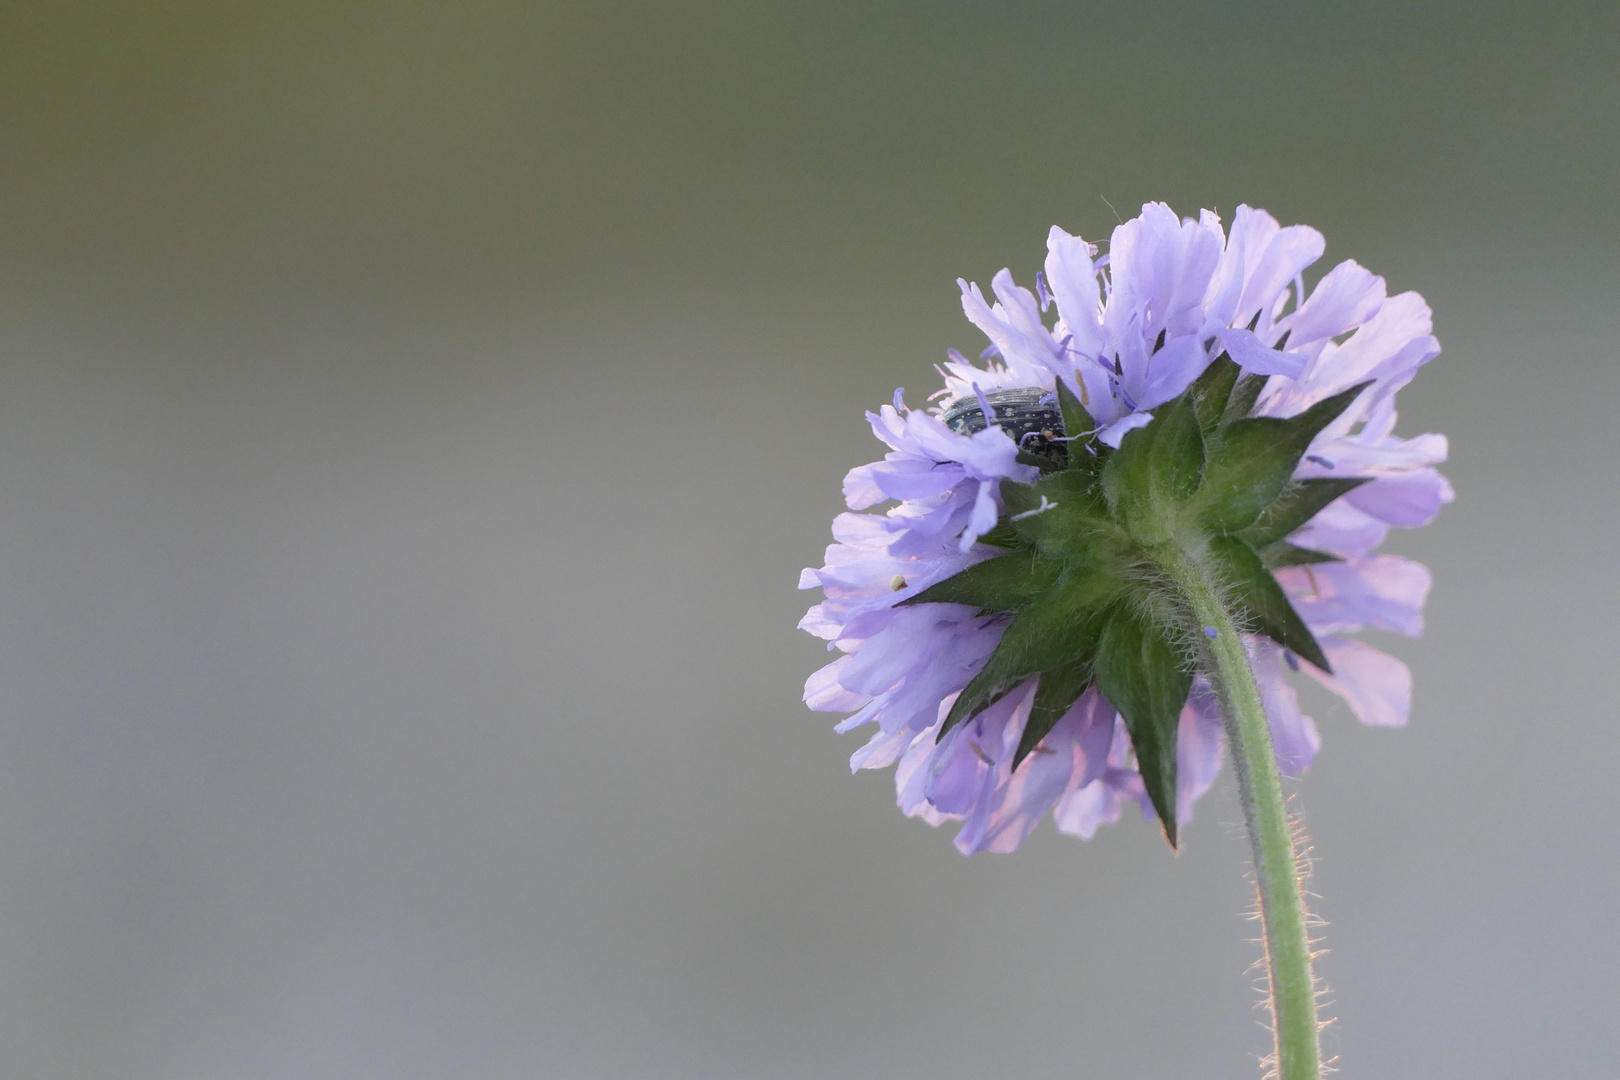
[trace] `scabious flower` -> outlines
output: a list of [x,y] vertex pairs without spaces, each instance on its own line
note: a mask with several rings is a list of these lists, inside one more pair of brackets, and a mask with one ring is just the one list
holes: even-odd
[[[964,852],[1013,850],[1048,812],[1061,832],[1088,838],[1135,802],[1150,819],[1156,810],[1171,837],[1216,778],[1222,754],[1221,708],[1206,676],[1187,660],[1165,744],[1156,749],[1103,692],[1090,658],[1007,668],[994,680],[1011,605],[984,599],[989,559],[1018,565],[1055,588],[1058,562],[1040,562],[1051,540],[1036,527],[1077,511],[1074,491],[1096,501],[1099,537],[1122,511],[1102,463],[1148,446],[1152,428],[1197,431],[1215,448],[1244,426],[1298,435],[1275,507],[1231,519],[1244,568],[1258,552],[1287,603],[1255,602],[1243,641],[1259,684],[1280,767],[1296,776],[1312,763],[1321,741],[1283,672],[1300,669],[1342,697],[1365,725],[1400,726],[1408,716],[1412,680],[1404,663],[1348,635],[1369,627],[1417,635],[1431,578],[1422,564],[1375,552],[1391,528],[1425,525],[1454,495],[1434,466],[1447,456],[1445,436],[1395,437],[1395,395],[1438,350],[1428,307],[1416,292],[1387,297],[1384,281],[1350,260],[1333,267],[1306,296],[1302,274],[1325,249],[1321,234],[1242,205],[1227,234],[1215,213],[1181,220],[1161,203],[1115,229],[1107,253],[1055,227],[1034,293],[1003,270],[992,279],[993,304],[976,285],[960,282],[965,315],[990,340],[980,365],[952,350],[931,408],[908,408],[901,391],[868,420],[889,453],[849,472],[824,567],[804,570],[799,586],[825,593],[799,625],[842,654],[807,680],[805,702],[814,710],[852,713],[836,729],[877,728],[851,759],[852,769],[895,767],[899,806],[930,823],[962,822],[955,844]],[[1155,614],[1134,600],[1131,617],[1151,626]],[[1289,424],[1255,425],[1253,418],[1291,418]],[[1201,471],[1192,483],[1215,486]]]

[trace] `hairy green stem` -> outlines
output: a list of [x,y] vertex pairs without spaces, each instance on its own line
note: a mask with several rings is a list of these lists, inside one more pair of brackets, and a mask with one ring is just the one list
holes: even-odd
[[[1273,746],[1260,695],[1240,634],[1215,584],[1193,556],[1182,549],[1166,550],[1161,562],[1191,610],[1207,673],[1218,695],[1254,857],[1263,924],[1276,1048],[1276,1074],[1279,1080],[1320,1080],[1320,1058],[1315,988],[1308,931],[1292,835]],[[1215,630],[1212,639],[1204,628]]]

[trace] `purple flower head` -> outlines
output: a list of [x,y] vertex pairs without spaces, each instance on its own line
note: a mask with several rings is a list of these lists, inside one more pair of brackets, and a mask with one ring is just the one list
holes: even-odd
[[[1348,635],[1369,627],[1417,635],[1430,579],[1420,564],[1375,552],[1391,528],[1425,525],[1454,494],[1435,466],[1447,457],[1444,435],[1395,436],[1395,395],[1438,350],[1427,305],[1415,292],[1387,296],[1384,281],[1349,260],[1331,269],[1307,296],[1301,275],[1324,252],[1323,236],[1306,226],[1282,227],[1265,212],[1239,206],[1229,233],[1211,211],[1183,220],[1161,203],[1115,229],[1105,258],[1095,246],[1053,227],[1036,296],[999,271],[987,299],[978,286],[960,281],[964,313],[990,339],[979,366],[950,350],[941,402],[928,409],[907,409],[900,392],[868,420],[889,451],[882,460],[850,470],[823,568],[803,571],[800,586],[824,591],[800,624],[841,654],[807,681],[805,699],[811,709],[851,713],[837,728],[876,727],[850,764],[856,769],[895,766],[899,804],[908,816],[962,823],[955,843],[963,851],[1012,851],[1048,813],[1061,831],[1089,838],[1133,801],[1151,818],[1151,784],[1125,716],[1081,668],[1044,667],[1030,677],[1009,676],[988,696],[980,685],[1016,647],[1023,615],[949,591],[1025,539],[1038,563],[1048,541],[1092,513],[1129,516],[1129,494],[1094,512],[1079,504],[1053,469],[1093,469],[1159,424],[1188,423],[1205,385],[1221,381],[1225,416],[1311,424],[1276,506],[1242,532],[1303,627],[1289,633],[1260,625],[1243,639],[1259,683],[1280,765],[1292,775],[1310,767],[1321,741],[1283,672],[1302,669],[1341,697],[1364,724],[1395,727],[1407,722],[1412,678],[1404,663]],[[1173,731],[1173,809],[1160,796],[1157,811],[1172,833],[1217,776],[1222,748],[1220,709],[1204,675],[1193,671]],[[1085,429],[1062,432],[1060,397],[1089,421]],[[1031,436],[1051,416],[1037,443],[1060,459],[1031,454]],[[1285,521],[1286,535],[1264,535],[1268,522]],[[1214,627],[1193,627],[1194,636],[1215,638]]]

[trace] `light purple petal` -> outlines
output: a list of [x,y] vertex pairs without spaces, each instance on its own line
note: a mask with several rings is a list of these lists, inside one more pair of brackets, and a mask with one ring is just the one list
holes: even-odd
[[1101,327],[1101,288],[1093,262],[1094,248],[1089,244],[1055,226],[1049,232],[1045,273],[1067,331],[1072,337],[1070,347],[1081,356],[1092,357],[1099,355],[1103,343]]
[[972,816],[955,842],[963,851],[984,850],[1000,853],[1013,851],[1060,799],[1106,773],[1116,713],[1094,688],[1073,705],[1014,773],[1009,768],[1028,717],[1028,709],[1022,709],[1017,723],[1010,723],[1004,728],[998,784],[989,801],[989,814],[978,829]]
[[1198,222],[1181,220],[1163,203],[1144,204],[1141,216],[1115,228],[1109,247],[1113,288],[1104,322],[1116,335],[1133,326],[1136,337],[1151,343],[1162,329],[1175,336],[1201,330],[1204,321],[1202,303],[1221,256],[1219,233]]
[[1246,255],[1246,279],[1242,295],[1236,309],[1236,323],[1246,327],[1256,313],[1261,313],[1261,330],[1268,330],[1276,302],[1283,291],[1306,268],[1319,258],[1325,249],[1325,240],[1320,232],[1307,226],[1297,225],[1276,230],[1257,257]]
[[1104,779],[1099,778],[1064,797],[1054,812],[1054,823],[1058,831],[1087,840],[1092,839],[1101,825],[1118,823],[1125,800],[1120,790],[1107,784]]
[[1307,666],[1308,673],[1320,683],[1344,699],[1360,722],[1369,726],[1400,727],[1407,723],[1410,709],[1412,681],[1410,670],[1402,661],[1355,639],[1325,637],[1319,640],[1335,672],[1331,675]]
[[1057,344],[1039,321],[1039,305],[1033,294],[1013,284],[1010,273],[1004,269],[995,276],[991,285],[1000,302],[992,307],[984,298],[977,285],[959,280],[964,313],[990,340],[1023,385],[1043,385],[1042,372],[1048,380],[1059,366],[1062,354]]
[[868,703],[870,697],[847,689],[838,682],[839,672],[850,661],[850,656],[843,656],[818,670],[807,680],[804,692],[804,702],[813,711],[836,711],[843,712],[859,709]]
[[1111,745],[1107,757],[1109,763],[1101,776],[1064,796],[1054,811],[1054,822],[1060,832],[1091,840],[1100,825],[1118,822],[1125,803],[1146,801],[1146,793],[1139,773],[1123,765],[1130,757],[1130,740],[1123,721],[1116,719],[1112,727]]
[[1315,634],[1322,634],[1376,628],[1414,636],[1422,632],[1422,610],[1432,579],[1424,565],[1391,555],[1354,558],[1345,562],[1282,568],[1275,573],[1297,610]]
[[929,498],[949,490],[964,479],[964,472],[959,468],[942,467],[934,462],[911,458],[884,462],[870,467],[871,484],[881,493],[883,499],[905,500]]
[[1432,468],[1421,468],[1406,473],[1379,478],[1354,490],[1344,497],[1347,502],[1371,516],[1395,526],[1414,527],[1426,524],[1434,519],[1442,506],[1454,500],[1454,493],[1447,480]]
[[959,542],[960,551],[968,551],[980,536],[994,528],[1000,513],[1000,506],[995,483],[987,482],[979,485],[971,516]]
[[876,481],[876,463],[854,467],[846,475],[843,486],[843,492],[847,506],[852,510],[862,510],[883,502],[887,498]]
[[1374,316],[1385,300],[1386,292],[1384,279],[1372,274],[1353,261],[1345,261],[1337,265],[1323,277],[1299,311],[1283,320],[1289,330],[1291,343],[1296,348],[1334,337],[1352,330]]
[[861,694],[877,695],[888,691],[903,677],[918,666],[918,658],[927,649],[942,643],[934,641],[939,617],[932,604],[896,609],[886,628],[868,640],[839,673],[839,682],[847,689]]
[[1208,366],[1210,358],[1195,334],[1171,340],[1144,363],[1144,375],[1137,379],[1129,380],[1140,389],[1133,396],[1139,410],[1151,409],[1180,395]]
[[[929,765],[937,746],[935,742],[936,724],[917,736],[903,754],[896,767],[897,804],[908,817],[921,817],[931,825],[937,826],[949,818],[935,809],[928,801],[925,790],[930,774]],[[940,714],[941,720],[953,698],[948,698],[941,702]]]
[[1251,645],[1251,656],[1280,770],[1287,775],[1298,776],[1309,768],[1320,748],[1321,740],[1314,721],[1299,709],[1297,693],[1284,676],[1281,649],[1269,641],[1257,640]]
[[1126,433],[1144,427],[1153,420],[1153,415],[1148,412],[1138,412],[1131,414],[1100,430],[1097,435],[1098,440],[1117,450]]
[[953,695],[976,674],[1000,640],[1001,628],[992,626],[982,628],[976,621],[953,623],[943,622],[936,627],[937,638],[931,639],[929,650],[918,656],[916,665],[895,688],[887,692],[866,709],[839,725],[839,730],[847,730],[862,723],[876,721],[883,731],[919,731],[934,724],[939,719],[939,701]]
[[924,791],[927,801],[942,814],[964,816],[977,805],[983,793],[984,781],[991,768],[973,749],[983,750],[973,739],[968,725],[961,725],[947,734],[936,746],[929,761]]
[[1192,821],[1194,804],[1212,787],[1219,773],[1223,752],[1222,725],[1218,708],[1211,694],[1194,694],[1184,707],[1178,723],[1177,756],[1177,824]]
[[[1389,436],[1375,437],[1369,443],[1370,430],[1353,437],[1328,438],[1314,442],[1311,449],[1314,457],[1303,463],[1297,474],[1300,478],[1366,475],[1392,475],[1445,461],[1448,453],[1448,441],[1444,435],[1426,434],[1410,439],[1401,439]],[[1323,466],[1316,458],[1325,459],[1330,464]]]
[[1305,528],[1290,536],[1290,541],[1300,546],[1347,557],[1365,554],[1380,545],[1387,536],[1390,526],[1361,511],[1340,498],[1318,513]]
[[1082,786],[1102,777],[1107,770],[1119,717],[1116,710],[1094,685],[1079,699],[1066,715],[1062,724],[1074,723],[1074,737],[1086,764],[1085,772],[1076,777],[1075,786]]
[[[1237,209],[1223,253],[1206,295],[1205,307],[1208,319],[1216,326],[1233,325],[1237,320],[1237,309],[1249,272],[1280,227],[1271,215],[1241,204]],[[1218,229],[1218,218],[1210,213],[1208,223]]]
[[1364,396],[1362,409],[1352,414],[1356,420],[1364,419],[1377,402],[1408,380],[1418,367],[1439,354],[1439,345],[1432,335],[1432,313],[1420,295],[1408,292],[1386,299],[1374,316],[1360,327],[1341,345],[1328,344],[1301,378],[1299,385],[1266,400],[1263,410],[1267,415],[1294,415],[1310,405],[1369,379],[1381,381],[1376,395]]
[[1238,365],[1246,371],[1261,375],[1281,375],[1291,379],[1299,377],[1305,363],[1302,357],[1268,347],[1253,333],[1245,329],[1221,329],[1216,334],[1225,350]]
[[851,773],[864,769],[880,769],[895,764],[917,737],[917,733],[908,728],[900,728],[892,732],[876,731],[865,745],[850,757]]

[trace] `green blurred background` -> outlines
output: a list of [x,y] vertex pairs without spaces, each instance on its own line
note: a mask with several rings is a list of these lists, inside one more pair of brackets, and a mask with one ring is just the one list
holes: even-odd
[[1409,730],[1366,731],[1329,698],[1306,691],[1326,744],[1299,796],[1309,815],[1340,1075],[1388,1080],[1612,1076],[1618,964],[1615,636],[1620,292],[1620,6],[1486,3],[103,3],[0,6],[0,1074],[22,1078],[657,1078],[1253,1077],[1263,1050],[1240,816],[1227,783],[1203,804],[1178,857],[1134,818],[1085,845],[1042,828],[1016,856],[961,858],[942,832],[899,816],[888,774],[846,774],[856,745],[797,701],[821,645],[798,632],[797,569],[818,563],[845,470],[877,455],[861,415],[903,385],[922,397],[947,346],[977,351],[953,279],[1032,278],[1053,222],[1097,240],[1149,198],[1189,214],[1248,202],[1327,233],[1327,265],[1351,257],[1431,301],[1445,352],[1403,395],[1402,432],[1449,432],[1458,500],[1433,527],[1391,541],[1436,572],[1425,639],[1380,641],[1413,665],[1417,698]]

